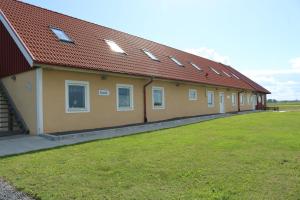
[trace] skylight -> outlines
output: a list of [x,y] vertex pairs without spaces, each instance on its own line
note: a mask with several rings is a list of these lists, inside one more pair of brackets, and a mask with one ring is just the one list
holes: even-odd
[[210,67],[212,71],[213,70],[216,74],[220,75],[220,72],[219,72],[215,69],[212,67]]
[[113,41],[109,40],[105,40],[105,41],[109,46],[112,51],[119,53],[125,54],[126,52],[119,46]]
[[232,73],[232,74],[235,78],[240,79],[239,77]]
[[195,64],[191,62],[190,63],[191,65],[197,69],[197,70],[202,71],[202,69]]
[[229,77],[231,77],[231,75],[230,75],[224,71],[222,71],[223,73]]
[[51,28],[52,31],[60,41],[71,42],[73,42],[70,38],[63,30],[56,28]]
[[170,59],[178,65],[181,66],[183,66],[183,64],[178,61],[175,57],[170,57]]
[[142,49],[143,52],[149,57],[153,60],[159,61],[160,60],[149,51],[145,49]]

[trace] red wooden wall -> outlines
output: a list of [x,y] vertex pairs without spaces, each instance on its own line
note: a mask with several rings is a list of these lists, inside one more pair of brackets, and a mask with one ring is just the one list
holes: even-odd
[[29,70],[30,70],[30,66],[29,64],[21,52],[18,48],[14,41],[2,23],[0,21],[0,78],[19,73]]

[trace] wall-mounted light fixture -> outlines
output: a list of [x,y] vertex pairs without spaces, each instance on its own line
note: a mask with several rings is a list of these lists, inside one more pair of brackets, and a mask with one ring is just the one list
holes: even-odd
[[101,80],[106,80],[107,79],[107,75],[101,75]]

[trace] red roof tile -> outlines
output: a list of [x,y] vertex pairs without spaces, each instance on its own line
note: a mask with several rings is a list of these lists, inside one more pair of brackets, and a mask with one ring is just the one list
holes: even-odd
[[[39,64],[46,64],[93,70],[131,74],[135,75],[152,76],[161,78],[186,81],[231,87],[270,93],[268,91],[241,74],[232,68],[198,56],[194,55],[163,45],[125,33],[78,19],[31,5],[21,2],[13,0],[1,0],[0,4],[0,8],[28,49],[33,57],[34,63]],[[59,41],[49,28],[51,26],[62,29],[75,43],[67,43]],[[112,52],[104,40],[106,39],[113,40],[128,54],[124,55]],[[234,71],[242,79],[237,79],[233,77],[221,76],[216,74],[209,68],[210,66],[221,72],[221,71],[230,72]],[[160,62],[152,60],[141,50],[145,48],[158,58]],[[169,58],[169,56],[175,56],[185,67],[180,67]],[[191,65],[191,61],[203,69],[202,73]],[[208,73],[207,77],[204,75]]]

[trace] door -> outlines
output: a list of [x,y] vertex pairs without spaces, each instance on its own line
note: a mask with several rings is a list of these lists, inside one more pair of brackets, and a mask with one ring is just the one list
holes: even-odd
[[220,111],[220,113],[225,113],[225,106],[224,99],[225,101],[224,94],[223,92],[222,92],[220,92],[219,95]]

